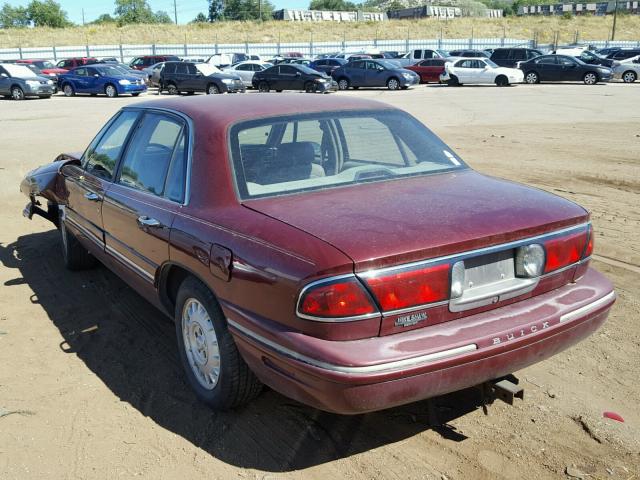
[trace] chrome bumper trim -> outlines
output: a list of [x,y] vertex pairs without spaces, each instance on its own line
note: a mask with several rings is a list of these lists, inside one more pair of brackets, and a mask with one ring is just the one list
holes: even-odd
[[616,298],[616,294],[614,290],[609,293],[601,298],[579,308],[560,317],[560,323],[562,323],[573,320],[591,312],[599,308],[608,303]]

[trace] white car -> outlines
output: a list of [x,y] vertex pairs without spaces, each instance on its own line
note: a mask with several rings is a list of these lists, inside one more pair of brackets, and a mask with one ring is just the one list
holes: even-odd
[[621,63],[613,67],[613,78],[616,79],[621,80],[626,83],[632,83],[636,81],[640,75],[640,63],[635,63],[632,62],[628,63]]
[[266,69],[274,65],[270,64],[272,63],[255,61],[244,61],[230,66],[223,69],[226,72],[235,74],[241,78],[245,87],[252,87],[252,79],[255,73]]
[[495,84],[498,86],[507,86],[514,83],[522,83],[524,79],[524,75],[522,71],[518,69],[502,67],[499,66],[487,58],[459,58],[445,63],[445,70],[440,76],[441,82],[446,83],[451,86],[456,86],[466,84]]

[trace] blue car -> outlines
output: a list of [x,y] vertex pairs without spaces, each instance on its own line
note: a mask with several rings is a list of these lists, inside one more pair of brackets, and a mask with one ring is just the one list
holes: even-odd
[[122,94],[130,94],[134,97],[147,90],[144,79],[139,76],[125,74],[120,68],[106,64],[93,64],[74,68],[67,73],[63,74],[58,77],[58,84],[60,88],[66,96],[73,96],[77,93],[87,93],[92,95],[103,94],[109,97],[116,97]]
[[390,90],[406,89],[411,86],[419,84],[420,80],[419,76],[415,73],[409,70],[402,68],[396,63],[391,60],[365,59],[359,59],[350,62],[332,71],[331,75],[338,84],[339,90],[347,90],[348,88],[371,87],[386,87]]

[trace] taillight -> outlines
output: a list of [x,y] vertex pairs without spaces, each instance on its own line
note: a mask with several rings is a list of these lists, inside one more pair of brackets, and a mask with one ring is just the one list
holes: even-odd
[[590,223],[588,230],[588,239],[584,254],[583,253],[583,258],[586,258],[591,256],[593,252],[594,246],[594,233],[592,225]]
[[582,259],[585,253],[588,242],[589,230],[585,229],[577,232],[554,238],[544,242],[546,254],[546,260],[544,272],[548,273],[575,263]]
[[365,277],[365,281],[377,300],[383,311],[395,310],[441,301],[448,300],[450,283],[449,276],[450,265],[446,263],[417,269],[397,272],[385,275],[383,274],[370,277]]
[[297,313],[307,316],[333,318],[358,316],[378,312],[370,297],[358,280],[353,277],[328,283],[320,284],[308,288],[301,297]]

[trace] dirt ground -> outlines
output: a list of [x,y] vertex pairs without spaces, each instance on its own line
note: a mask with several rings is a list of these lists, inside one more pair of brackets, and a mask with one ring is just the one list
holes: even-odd
[[[55,229],[43,219],[25,220],[20,214],[26,200],[18,191],[19,180],[29,169],[50,161],[58,152],[82,150],[102,124],[121,106],[143,99],[63,98],[17,102],[0,100],[0,360],[0,479],[204,478],[211,479],[440,479],[561,478],[640,479],[640,335],[639,331],[640,229],[640,85],[611,84],[588,87],[581,85],[516,86],[511,88],[422,86],[407,92],[363,91],[335,94],[371,97],[403,107],[424,121],[479,171],[533,185],[581,203],[591,211],[597,236],[594,266],[614,281],[619,297],[605,326],[584,342],[552,359],[516,373],[525,387],[525,399],[511,407],[496,401],[485,414],[473,389],[434,400],[444,426],[430,428],[426,401],[362,416],[345,417],[319,412],[267,390],[248,407],[229,413],[216,413],[197,403],[182,378],[172,325],[106,268],[77,273],[64,271]],[[624,417],[624,424],[603,418],[603,411],[613,411]]]

